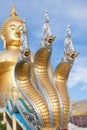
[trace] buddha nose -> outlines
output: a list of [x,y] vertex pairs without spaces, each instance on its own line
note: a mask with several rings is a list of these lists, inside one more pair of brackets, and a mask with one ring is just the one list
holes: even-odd
[[16,33],[19,37],[20,35],[20,31],[18,30],[17,29]]

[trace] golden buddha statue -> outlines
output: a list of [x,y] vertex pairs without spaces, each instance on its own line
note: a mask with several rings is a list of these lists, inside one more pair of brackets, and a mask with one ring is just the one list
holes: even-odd
[[1,38],[4,44],[4,50],[0,52],[0,94],[2,93],[0,100],[0,107],[5,105],[5,101],[7,97],[11,98],[13,93],[11,92],[14,91],[14,94],[17,94],[17,88],[15,84],[14,75],[14,66],[17,61],[18,57],[18,55],[20,44],[20,30],[22,29],[23,19],[22,19],[17,15],[16,10],[13,4],[11,11],[10,16],[3,24],[1,30]]

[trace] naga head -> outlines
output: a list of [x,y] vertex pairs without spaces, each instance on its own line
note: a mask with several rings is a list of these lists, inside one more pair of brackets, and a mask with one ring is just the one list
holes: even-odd
[[45,38],[42,39],[44,40],[42,40],[45,46],[51,46],[53,41],[55,40],[55,37],[53,36],[49,36]]
[[74,61],[75,59],[79,54],[79,51],[78,53],[76,52],[65,53],[67,52],[64,53],[67,60],[70,61]]
[[20,30],[22,29],[23,19],[22,19],[17,15],[16,10],[13,4],[11,11],[10,16],[3,24],[1,30],[1,37],[4,43],[4,48],[8,48],[12,46],[18,46],[16,47],[20,46]]
[[30,59],[30,55],[31,53],[29,48],[25,48],[25,50],[24,48],[22,52],[21,50],[21,55],[22,59],[27,60],[28,60]]

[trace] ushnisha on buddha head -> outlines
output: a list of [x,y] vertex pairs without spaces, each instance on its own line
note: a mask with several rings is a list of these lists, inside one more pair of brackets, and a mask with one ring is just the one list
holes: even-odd
[[5,49],[8,48],[12,46],[16,46],[16,47],[20,46],[20,30],[22,29],[23,19],[18,16],[16,12],[16,10],[13,4],[10,14],[10,17],[2,24],[1,33],[1,37],[4,43],[4,47]]

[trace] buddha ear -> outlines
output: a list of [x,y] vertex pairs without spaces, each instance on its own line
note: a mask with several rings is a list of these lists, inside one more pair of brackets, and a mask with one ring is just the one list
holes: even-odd
[[4,50],[6,47],[6,41],[5,37],[1,34],[1,38],[4,43]]

